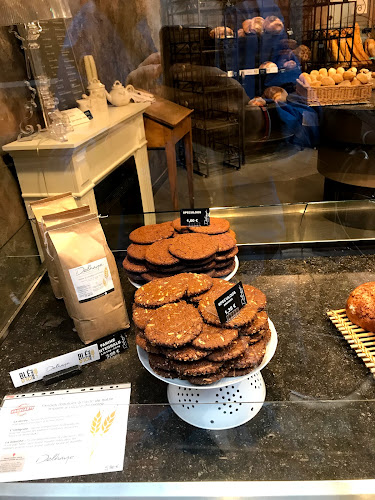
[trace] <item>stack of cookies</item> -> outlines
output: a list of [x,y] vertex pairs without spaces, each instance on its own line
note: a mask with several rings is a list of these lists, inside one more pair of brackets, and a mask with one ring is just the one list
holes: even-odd
[[244,285],[247,303],[234,318],[225,323],[221,324],[214,305],[215,300],[234,285],[222,279],[215,279],[203,274],[183,273],[168,278],[158,279],[146,284],[136,291],[133,308],[133,320],[137,329],[136,343],[148,353],[150,366],[155,373],[166,378],[177,378],[184,379],[195,385],[207,385],[226,377],[232,377],[244,375],[250,372],[261,363],[271,336],[266,309],[266,297],[260,290],[249,285]]
[[130,233],[129,237],[132,242],[127,249],[127,256],[123,262],[123,266],[130,279],[138,283],[142,283],[165,277],[172,276],[183,271],[195,273],[204,273],[211,277],[224,277],[231,273],[235,267],[234,259],[238,251],[235,233],[230,228],[227,219],[211,218],[209,226],[189,227],[180,225],[180,219],[165,223],[143,226]]

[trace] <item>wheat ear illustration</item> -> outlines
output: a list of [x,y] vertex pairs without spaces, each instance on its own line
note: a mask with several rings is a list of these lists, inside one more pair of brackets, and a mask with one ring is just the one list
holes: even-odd
[[99,432],[101,423],[101,416],[100,411],[99,411],[92,421],[90,432],[94,435]]
[[116,411],[115,411],[109,415],[104,421],[102,425],[102,428],[103,434],[109,431],[110,428],[115,418],[115,415]]

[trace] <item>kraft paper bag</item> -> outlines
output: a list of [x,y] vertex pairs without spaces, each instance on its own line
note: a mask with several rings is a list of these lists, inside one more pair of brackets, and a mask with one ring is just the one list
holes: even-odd
[[44,238],[42,233],[41,222],[43,216],[77,208],[77,204],[71,193],[64,193],[59,195],[53,196],[35,201],[29,204],[32,210],[36,221],[37,232],[40,240],[47,269],[53,292],[56,298],[60,299],[62,298],[62,294],[59,283],[57,271],[46,250],[44,242]]
[[47,239],[47,249],[57,265],[64,300],[69,314],[73,320],[78,334],[83,342],[87,344],[105,336],[126,328],[130,326],[116,263],[113,255],[109,248],[97,214],[87,214],[49,227],[45,234]]

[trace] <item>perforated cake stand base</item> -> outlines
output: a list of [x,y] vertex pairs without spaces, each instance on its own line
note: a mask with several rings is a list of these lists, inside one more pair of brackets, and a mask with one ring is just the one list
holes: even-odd
[[218,388],[207,389],[186,387],[169,384],[167,392],[169,402],[172,409],[181,419],[194,426],[205,429],[216,430],[220,430],[232,428],[242,425],[252,419],[260,410],[265,400],[266,390],[262,375],[259,373],[251,374],[239,382]]

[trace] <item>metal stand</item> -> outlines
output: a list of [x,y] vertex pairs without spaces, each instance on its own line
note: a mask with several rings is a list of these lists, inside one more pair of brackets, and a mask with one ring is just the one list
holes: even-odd
[[239,382],[218,388],[202,387],[192,388],[168,384],[168,391],[167,389],[168,400],[173,410],[181,419],[194,426],[205,429],[214,430],[220,430],[233,428],[242,425],[255,417],[262,407],[266,394],[266,388],[261,373],[259,372],[247,377]]

